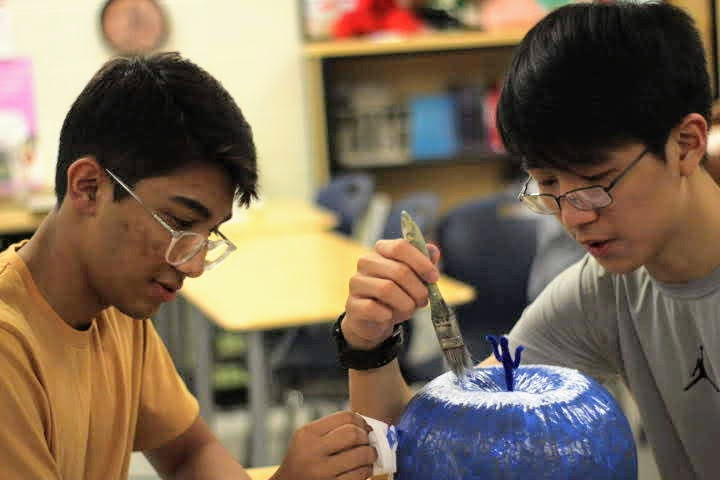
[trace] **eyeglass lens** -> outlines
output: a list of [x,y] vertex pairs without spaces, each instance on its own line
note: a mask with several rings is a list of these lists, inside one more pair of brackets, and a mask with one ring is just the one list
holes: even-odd
[[[203,236],[189,232],[186,232],[177,238],[174,244],[168,253],[168,261],[173,264],[180,264],[188,261],[197,254],[202,248],[206,246],[206,240]],[[213,235],[207,242],[207,246],[205,258],[205,264],[212,263],[220,259],[228,248],[227,243]]]
[[[574,207],[580,210],[592,210],[605,207],[612,202],[610,195],[601,187],[592,187],[570,192],[559,198],[565,198]],[[540,213],[555,213],[560,210],[560,206],[556,198],[550,195],[525,195],[520,198],[533,210]]]

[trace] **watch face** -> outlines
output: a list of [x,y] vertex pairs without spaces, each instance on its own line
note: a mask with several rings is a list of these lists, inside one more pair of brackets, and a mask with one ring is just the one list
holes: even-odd
[[123,54],[142,54],[150,52],[160,46],[165,39],[167,27],[164,13],[155,0],[109,0],[103,9],[101,16],[101,23],[104,36],[112,48]]

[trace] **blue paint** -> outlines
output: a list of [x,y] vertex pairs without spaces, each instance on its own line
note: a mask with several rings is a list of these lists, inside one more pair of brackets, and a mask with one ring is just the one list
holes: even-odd
[[514,391],[514,372],[519,366],[521,359],[521,354],[524,349],[523,345],[516,348],[515,359],[513,360],[511,356],[507,338],[504,336],[500,337],[500,343],[501,353],[498,349],[498,341],[496,337],[492,335],[487,335],[486,339],[491,342],[495,358],[503,365],[505,376],[507,391]]
[[620,408],[606,389],[592,379],[574,370],[557,367],[532,365],[516,368],[514,391],[506,391],[505,369],[501,367],[474,368],[463,382],[458,382],[454,375],[446,373],[427,384],[409,403],[398,425],[398,480],[462,479],[469,480],[521,479],[526,480],[560,479],[629,480],[637,479],[637,463],[635,447],[630,427]]

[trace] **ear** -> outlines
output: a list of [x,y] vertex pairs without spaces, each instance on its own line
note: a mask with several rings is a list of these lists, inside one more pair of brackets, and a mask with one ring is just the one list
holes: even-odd
[[102,189],[103,183],[107,183],[107,179],[103,169],[92,156],[88,156],[79,158],[68,167],[67,174],[67,191],[66,195],[74,210],[82,214],[95,215],[102,196],[112,192],[112,185],[107,185]]
[[702,161],[706,154],[708,135],[708,124],[705,118],[701,115],[697,113],[690,113],[671,131],[670,139],[673,148],[677,153],[679,161],[678,165],[679,169],[679,174],[683,176],[689,176],[701,165]]

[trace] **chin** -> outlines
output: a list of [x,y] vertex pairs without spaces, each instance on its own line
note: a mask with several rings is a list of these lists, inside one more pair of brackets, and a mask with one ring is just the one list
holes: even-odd
[[155,314],[159,309],[159,305],[155,305],[151,306],[147,305],[134,305],[130,306],[126,305],[115,305],[116,308],[124,314],[134,319],[139,320],[143,320],[148,318]]
[[633,261],[629,259],[622,259],[614,261],[605,259],[596,259],[598,262],[607,272],[615,274],[627,274],[632,272],[643,266],[642,262]]

